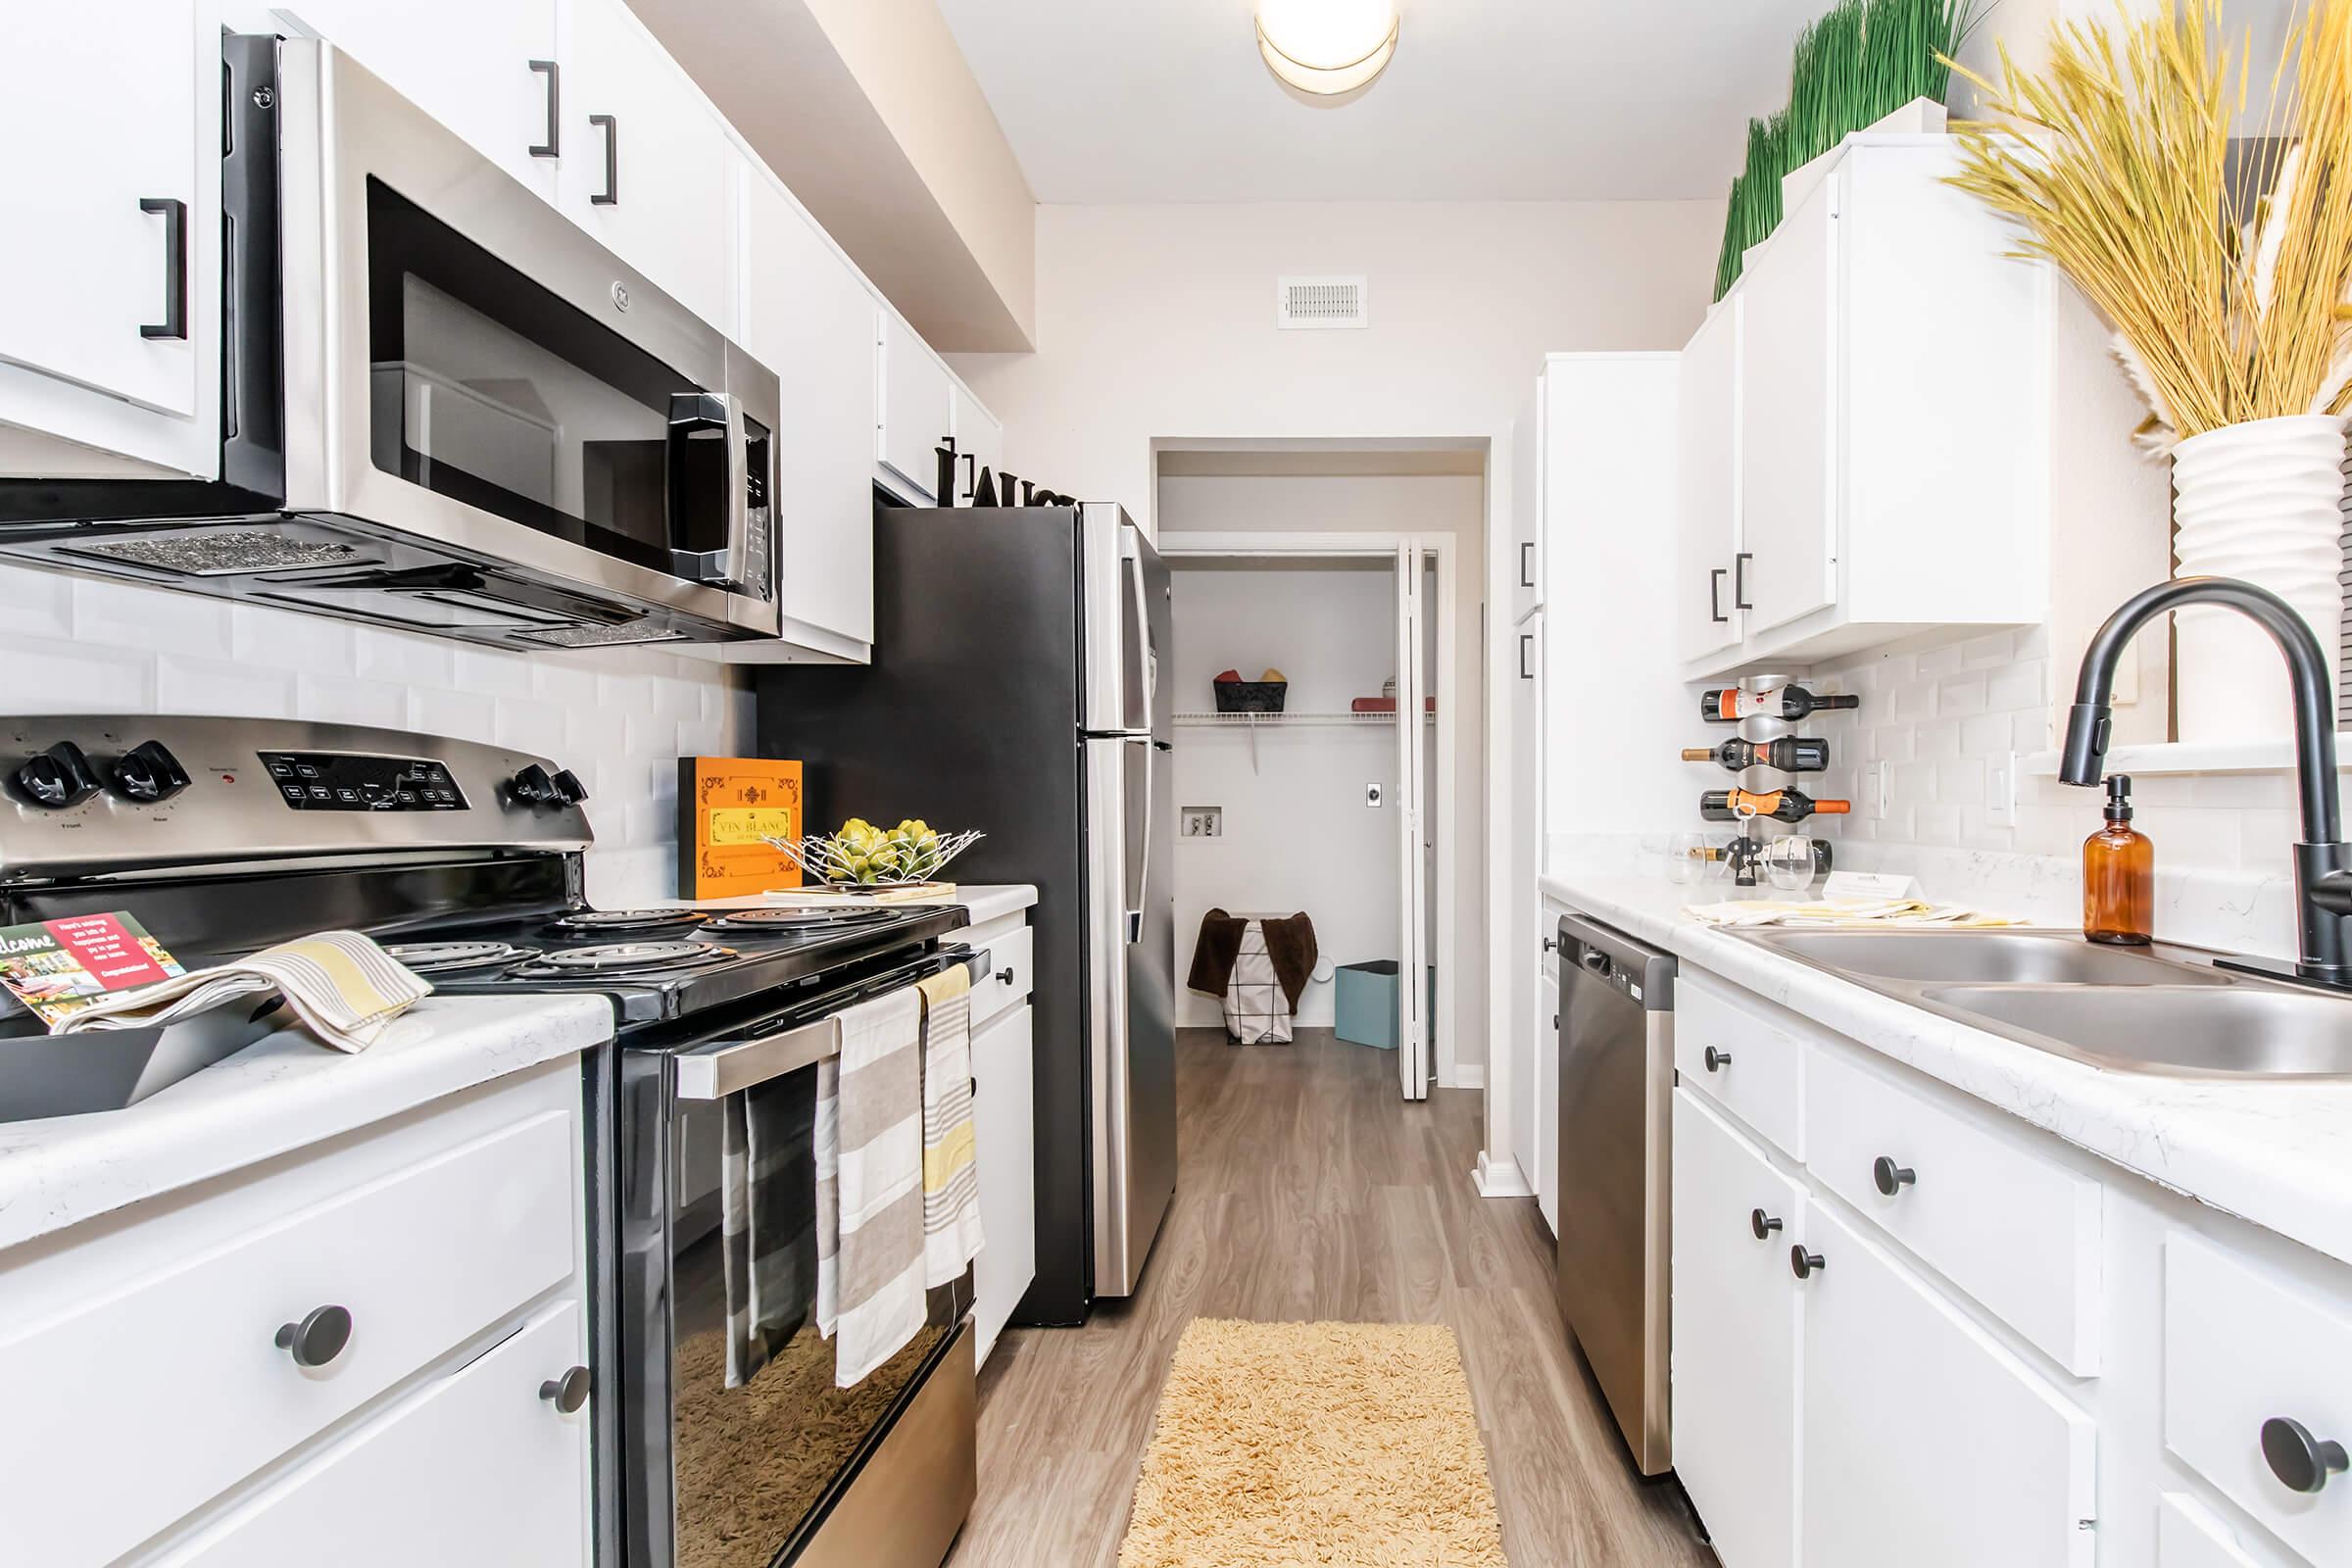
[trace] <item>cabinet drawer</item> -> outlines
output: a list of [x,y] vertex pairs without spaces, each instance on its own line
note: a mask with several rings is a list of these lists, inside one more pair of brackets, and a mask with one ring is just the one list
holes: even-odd
[[1681,1082],[1708,1096],[1793,1158],[1804,1159],[1804,1085],[1806,1047],[1794,1033],[1765,1014],[1755,999],[1696,978],[1687,968],[1678,976],[1676,990],[1676,1063]]
[[1805,1299],[1801,1390],[1801,1557],[1806,1568],[2089,1568],[2096,1554],[2096,1428],[2090,1419],[1909,1268],[1817,1202],[1807,1211],[1803,1246],[1822,1261],[1798,1287]]
[[1797,1390],[1804,1295],[1788,1264],[1789,1241],[1806,1235],[1805,1191],[1688,1088],[1674,1098],[1672,1360],[1675,1470],[1703,1519],[1721,1562],[1740,1568],[1793,1568],[1797,1561]]
[[2317,1441],[2352,1444],[2352,1313],[2256,1268],[2187,1231],[2173,1231],[2165,1244],[2164,1356],[2164,1438],[2169,1449],[2313,1564],[2352,1562],[2352,1476],[2334,1474],[2316,1494],[2293,1491],[2274,1472],[2264,1453],[2264,1424],[2276,1419],[2299,1422]]
[[1821,1050],[1812,1056],[1808,1082],[1808,1167],[1816,1177],[2078,1377],[2098,1375],[2101,1356],[2100,1185],[1854,1063],[1838,1051]]
[[596,1401],[568,1415],[541,1396],[541,1385],[585,1362],[581,1304],[566,1299],[467,1366],[429,1385],[271,1487],[162,1562],[174,1568],[395,1568],[430,1563],[495,1563],[501,1568],[582,1568],[588,1561],[587,1461],[590,1417]]
[[[24,1561],[59,1568],[109,1561],[573,1274],[577,1225],[572,1115],[545,1111],[306,1205],[288,1208],[215,1246],[177,1254],[59,1316],[0,1329],[0,1380],[11,1414],[0,1426],[0,1513]],[[349,1342],[325,1364],[306,1370],[273,1342],[281,1327],[328,1304],[349,1310]]]
[[2238,1545],[2230,1531],[2198,1500],[2184,1494],[2165,1494],[2159,1499],[2157,1539],[2157,1568],[2262,1568],[2258,1561]]
[[1029,928],[1024,925],[1000,935],[984,944],[990,957],[988,970],[975,981],[972,1009],[975,1024],[987,1021],[1029,995],[1032,988],[1032,937]]

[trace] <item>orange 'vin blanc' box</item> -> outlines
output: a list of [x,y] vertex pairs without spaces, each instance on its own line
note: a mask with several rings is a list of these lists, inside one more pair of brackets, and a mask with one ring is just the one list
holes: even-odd
[[746,896],[802,885],[801,869],[789,857],[764,842],[768,837],[797,841],[804,835],[803,764],[797,760],[685,756],[679,760],[679,898],[693,900]]

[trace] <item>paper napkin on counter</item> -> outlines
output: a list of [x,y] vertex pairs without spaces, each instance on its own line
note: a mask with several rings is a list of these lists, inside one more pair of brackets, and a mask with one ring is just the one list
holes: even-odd
[[2010,918],[1954,905],[1936,905],[1916,900],[1856,900],[1795,901],[1750,900],[1686,906],[1684,912],[1706,925],[1732,927],[1786,925],[1931,925],[1948,927],[2001,927],[2024,923]]
[[389,1022],[431,992],[431,984],[391,957],[370,939],[357,932],[337,931],[315,935],[146,987],[112,995],[69,1016],[57,1032],[161,1026],[242,999],[280,992],[301,1021],[324,1043],[351,1054],[371,1046]]

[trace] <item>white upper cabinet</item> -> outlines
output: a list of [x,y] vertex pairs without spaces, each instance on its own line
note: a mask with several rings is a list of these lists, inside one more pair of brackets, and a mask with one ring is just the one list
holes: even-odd
[[734,183],[741,159],[723,127],[687,77],[619,0],[565,0],[569,25],[563,94],[559,199],[564,212],[624,261],[722,331],[733,331],[728,241],[735,214]]
[[1718,305],[1685,349],[1677,402],[1678,533],[1677,588],[1681,654],[1685,660],[1703,658],[1739,644],[1744,615],[1736,606],[1734,577],[1741,545],[1740,401],[1741,297],[1736,293]]
[[938,496],[937,451],[954,435],[954,382],[943,365],[894,312],[879,309],[877,332],[881,385],[876,405],[875,459],[893,489],[919,503],[947,504],[950,498]]
[[1508,563],[1511,622],[1517,625],[1544,605],[1543,564],[1547,446],[1550,440],[1547,408],[1548,374],[1538,374],[1532,406],[1524,408],[1514,428],[1512,533]]
[[[1694,368],[1682,416],[1684,674],[1698,679],[1767,660],[1819,659],[1936,628],[2037,623],[2046,611],[2048,564],[2047,270],[2010,258],[2011,234],[1980,202],[1942,182],[1956,163],[1949,137],[1864,137],[1850,140],[1838,162],[1751,259],[1740,283],[1685,351]],[[1713,572],[1729,567],[1718,601],[1731,623],[1712,620]],[[1728,487],[1738,498],[1732,519],[1721,498]]]
[[793,200],[757,170],[745,180],[741,343],[780,377],[777,517],[780,609],[792,620],[869,645],[873,634],[873,476],[869,456],[878,368],[874,345],[875,307],[860,278]]
[[0,420],[184,472],[212,474],[218,463],[217,389],[220,167],[218,148],[220,66],[218,12],[210,0],[154,0],[131,24],[110,24],[74,6],[21,4],[0,8],[0,57],[14,64],[0,98],[0,197],[10,235],[0,254]]
[[590,149],[586,137],[564,118],[564,75],[558,52],[557,0],[410,0],[391,6],[381,0],[299,0],[300,20],[524,183],[550,199],[556,194],[558,161],[566,154],[584,160]]
[[958,461],[954,505],[973,505],[979,474],[984,470],[992,471],[999,504],[1017,504],[1017,497],[1007,498],[1003,492],[1003,425],[959,384],[951,382],[951,432],[956,438]]

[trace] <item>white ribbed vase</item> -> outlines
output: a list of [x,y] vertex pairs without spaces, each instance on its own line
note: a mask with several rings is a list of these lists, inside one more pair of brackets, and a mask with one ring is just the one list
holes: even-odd
[[[2343,418],[2328,416],[2277,417],[2231,425],[2183,440],[2174,452],[2176,575],[2236,577],[2270,589],[2304,613],[2328,656],[2330,692],[2336,689],[2348,461]],[[2280,740],[2293,734],[2290,687],[2278,650],[2260,626],[2231,611],[2194,608],[2178,612],[2176,680],[2179,737],[2189,744]]]

